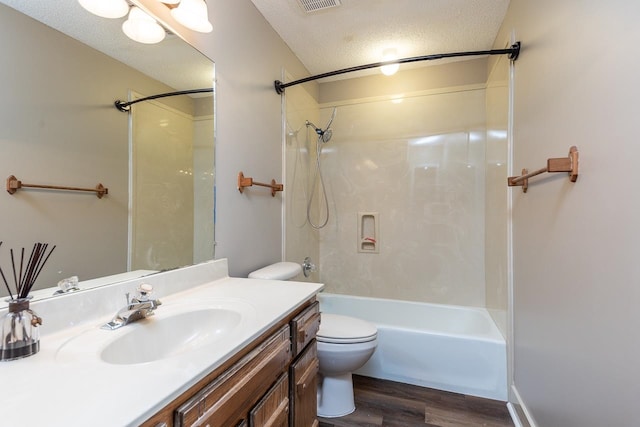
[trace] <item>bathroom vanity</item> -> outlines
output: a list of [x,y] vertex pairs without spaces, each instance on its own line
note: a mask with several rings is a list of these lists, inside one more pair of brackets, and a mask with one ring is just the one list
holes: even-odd
[[310,299],[295,310],[293,314],[275,325],[262,336],[237,353],[222,366],[212,372],[144,423],[144,427],[174,426],[179,427],[196,426],[253,426],[257,427],[280,426],[312,427],[318,425],[316,414],[316,379],[318,364],[315,335],[319,327],[319,304],[314,299]]
[[[33,303],[32,307],[43,319],[40,352],[30,357],[0,364],[0,377],[3,383],[13,385],[4,389],[0,405],[5,425],[92,426],[279,426],[313,426],[318,424],[316,416],[316,375],[318,367],[315,340],[320,318],[315,296],[322,288],[322,284],[233,278],[228,277],[226,259],[211,262]],[[123,306],[125,293],[133,292],[142,281],[154,287],[154,297],[162,300],[154,315],[112,331],[100,329]],[[30,407],[37,410],[17,410]]]

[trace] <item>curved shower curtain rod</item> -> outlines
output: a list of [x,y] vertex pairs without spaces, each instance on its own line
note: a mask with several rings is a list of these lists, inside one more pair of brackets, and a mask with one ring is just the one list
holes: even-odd
[[138,99],[132,101],[126,102],[119,100],[115,100],[114,104],[117,109],[123,112],[130,112],[130,106],[134,104],[139,102],[161,98],[188,94],[201,93],[213,92],[213,88],[203,88],[201,89],[196,89],[165,93],[153,95]]
[[287,83],[277,80],[274,81],[275,90],[277,94],[283,94],[286,88],[292,86],[323,78],[330,77],[342,74],[379,67],[387,65],[407,63],[456,57],[488,55],[498,55],[507,54],[510,60],[515,61],[519,55],[521,44],[519,41],[508,48],[504,49],[478,51],[460,52],[428,55],[374,63],[347,68],[315,75]]

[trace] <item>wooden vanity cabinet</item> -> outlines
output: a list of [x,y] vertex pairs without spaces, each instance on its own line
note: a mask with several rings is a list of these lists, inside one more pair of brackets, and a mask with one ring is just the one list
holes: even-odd
[[292,349],[294,357],[301,353],[310,342],[314,340],[319,329],[320,323],[320,319],[319,302],[314,302],[291,320],[292,342]]
[[289,399],[289,377],[285,372],[277,382],[257,405],[250,411],[249,418],[249,427],[289,427],[289,414],[290,410]]
[[174,423],[175,427],[216,426],[236,426],[246,419],[250,408],[265,394],[288,366],[291,359],[289,327],[285,326],[186,402],[176,410]]
[[316,334],[319,329],[320,323],[319,303],[315,302],[292,320],[291,324],[294,360],[291,364],[289,372],[290,378],[290,427],[318,427],[317,412],[317,376],[319,365],[317,354]]
[[290,385],[290,402],[291,407],[290,414],[290,425],[293,427],[314,427],[318,426],[317,413],[317,376],[319,365],[317,357],[317,351],[316,340],[312,341],[294,363],[291,364],[290,373],[291,378]]
[[318,304],[313,298],[287,318],[275,325],[261,337],[233,357],[163,409],[143,423],[141,427],[288,427],[305,427],[317,426],[316,389],[317,358],[315,336],[319,326],[319,313]]

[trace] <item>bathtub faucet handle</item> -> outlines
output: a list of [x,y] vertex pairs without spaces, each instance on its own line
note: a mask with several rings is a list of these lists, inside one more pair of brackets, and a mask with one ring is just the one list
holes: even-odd
[[310,257],[305,257],[305,258],[302,265],[303,273],[305,277],[309,277],[310,273],[318,271],[316,266],[312,261]]

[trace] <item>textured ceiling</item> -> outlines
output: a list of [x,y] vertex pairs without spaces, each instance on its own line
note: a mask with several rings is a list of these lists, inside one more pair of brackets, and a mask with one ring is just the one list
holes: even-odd
[[[340,6],[309,13],[304,12],[297,0],[251,0],[267,20],[312,74],[316,74],[381,61],[385,48],[396,48],[399,58],[441,53],[490,49],[507,9],[509,0],[341,0]],[[134,66],[177,88],[204,86],[199,82],[173,82],[177,75],[184,77],[186,73],[177,71],[170,65],[188,62],[184,60],[166,62],[166,57],[177,58],[175,53],[168,54],[162,50],[170,44],[186,44],[174,36],[156,46],[145,46],[144,56],[130,45],[139,45],[129,41],[120,30],[121,20],[107,20],[90,15],[79,6],[77,0],[0,0],[10,6],[130,65],[143,56],[151,61]],[[414,64],[406,64],[401,67],[412,67],[431,64],[423,62]],[[205,61],[200,66],[210,70],[210,65]],[[197,52],[196,61],[205,58]],[[187,49],[186,56],[196,51]],[[378,73],[374,70],[362,74]]]
[[382,61],[382,52],[388,48],[396,48],[399,58],[452,52],[491,49],[506,12],[510,0],[341,0],[340,6],[309,13],[304,12],[297,0],[252,0],[253,3],[311,73],[317,74],[349,67]]
[[178,90],[211,87],[213,74],[212,62],[202,54],[175,35],[168,35],[161,43],[154,45],[146,45],[131,41],[121,30],[122,22],[127,18],[115,19],[106,19],[95,16],[84,10],[76,0],[0,0],[3,3],[124,63]]

